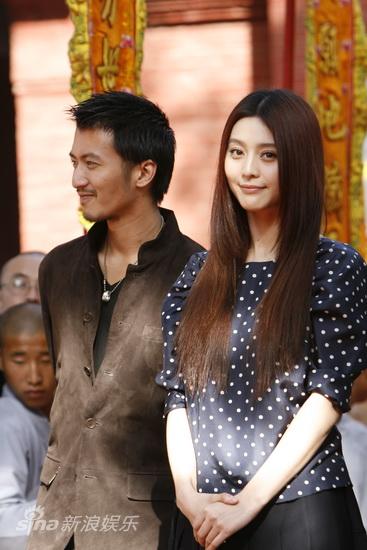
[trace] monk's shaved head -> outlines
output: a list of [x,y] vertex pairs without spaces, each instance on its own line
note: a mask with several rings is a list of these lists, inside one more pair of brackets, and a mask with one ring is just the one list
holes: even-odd
[[16,305],[8,309],[0,318],[0,365],[7,386],[23,404],[30,409],[48,416],[50,411],[56,385],[55,373],[48,350],[42,318],[41,308],[40,304],[28,302]]
[[41,305],[34,303],[23,303],[14,306],[5,311],[0,317],[0,347],[3,346],[8,335],[16,335],[20,333],[34,334],[44,330],[44,327],[42,318]]

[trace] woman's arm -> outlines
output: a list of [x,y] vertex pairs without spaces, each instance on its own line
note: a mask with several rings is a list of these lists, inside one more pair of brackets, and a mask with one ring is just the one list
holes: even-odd
[[185,407],[170,411],[167,418],[167,448],[170,466],[175,486],[177,505],[185,515],[185,502],[191,497],[193,492],[196,492],[196,460]]
[[238,498],[227,494],[210,494],[198,493],[196,490],[196,459],[190,430],[187,415],[185,408],[177,408],[169,413],[167,419],[167,448],[170,465],[175,486],[177,506],[190,522],[203,522],[204,516],[204,509],[209,503],[220,502],[228,504],[234,504],[238,502]]
[[338,421],[340,414],[334,407],[329,399],[317,393],[312,393],[300,409],[288,427],[277,445],[265,462],[238,496],[239,500],[238,504],[230,507],[220,503],[211,504],[206,507],[203,520],[200,524],[200,518],[193,523],[195,535],[200,544],[208,550],[213,550],[219,547],[224,540],[252,521],[265,505],[271,501],[293,477],[297,475],[314,455],[328,435],[333,425]]

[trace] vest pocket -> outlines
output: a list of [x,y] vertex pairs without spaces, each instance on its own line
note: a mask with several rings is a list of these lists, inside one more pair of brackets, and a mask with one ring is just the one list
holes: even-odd
[[146,324],[144,326],[142,335],[145,340],[152,341],[162,345],[163,344],[163,340],[162,331],[161,327],[158,327]]
[[161,371],[162,366],[163,354],[163,341],[162,332],[161,328],[149,325],[145,325],[142,334],[142,341],[144,357],[145,362],[149,369],[155,374]]
[[61,467],[60,461],[54,459],[47,455],[42,469],[40,478],[41,484],[48,488],[49,488],[59,472]]
[[128,473],[127,495],[128,499],[140,501],[174,501],[174,489],[172,480],[170,475],[161,474],[139,473]]

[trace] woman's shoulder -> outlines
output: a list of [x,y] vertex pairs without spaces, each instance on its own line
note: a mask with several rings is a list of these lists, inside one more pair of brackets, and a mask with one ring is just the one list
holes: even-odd
[[364,303],[366,300],[367,276],[367,265],[360,253],[349,244],[345,243],[321,236],[318,245],[313,282],[313,295],[316,300],[315,307],[318,308],[318,304],[325,303],[325,297],[328,297],[327,304],[331,300],[335,300],[340,304],[340,297],[343,295],[346,301],[355,300],[359,297]]
[[182,272],[174,283],[166,297],[163,309],[167,309],[167,304],[174,305],[176,304],[170,304],[172,298],[176,298],[180,300],[185,300],[189,291],[194,283],[198,273],[204,264],[207,256],[207,251],[202,251],[194,254],[190,257]]
[[366,263],[358,251],[349,244],[334,240],[324,236],[320,236],[320,237],[317,249],[316,260],[316,270],[326,270],[361,269],[366,270]]
[[199,269],[202,267],[206,260],[208,255],[208,251],[201,251],[194,253],[190,258],[187,264],[187,265],[194,266],[198,267]]
[[189,259],[182,272],[176,281],[175,286],[182,284],[185,279],[186,283],[188,280],[192,281],[196,278],[197,274],[201,269],[205,262],[207,257],[207,251],[201,251],[193,254]]

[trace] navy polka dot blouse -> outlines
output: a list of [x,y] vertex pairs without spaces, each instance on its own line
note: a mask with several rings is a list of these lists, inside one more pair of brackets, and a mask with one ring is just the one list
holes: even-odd
[[[208,493],[226,492],[235,494],[243,488],[267,458],[310,393],[316,391],[329,398],[343,412],[348,410],[352,380],[367,366],[367,266],[359,255],[351,246],[320,237],[315,268],[309,326],[306,332],[304,353],[293,369],[276,379],[261,398],[254,400],[255,384],[255,357],[250,349],[256,308],[271,280],[275,266],[274,261],[245,263],[239,279],[236,308],[233,315],[230,348],[230,369],[227,389],[219,393],[215,391],[214,381],[210,381],[202,393],[193,398],[185,394],[185,384],[182,376],[178,375],[174,345],[174,336],[187,295],[206,257],[206,252],[194,254],[165,300],[162,314],[164,338],[164,368],[155,381],[168,390],[165,408],[165,416],[173,409],[186,407],[196,455],[198,491]],[[335,426],[318,451],[306,466],[282,491],[277,502],[288,501],[324,490],[351,485],[341,450],[341,436]]]

